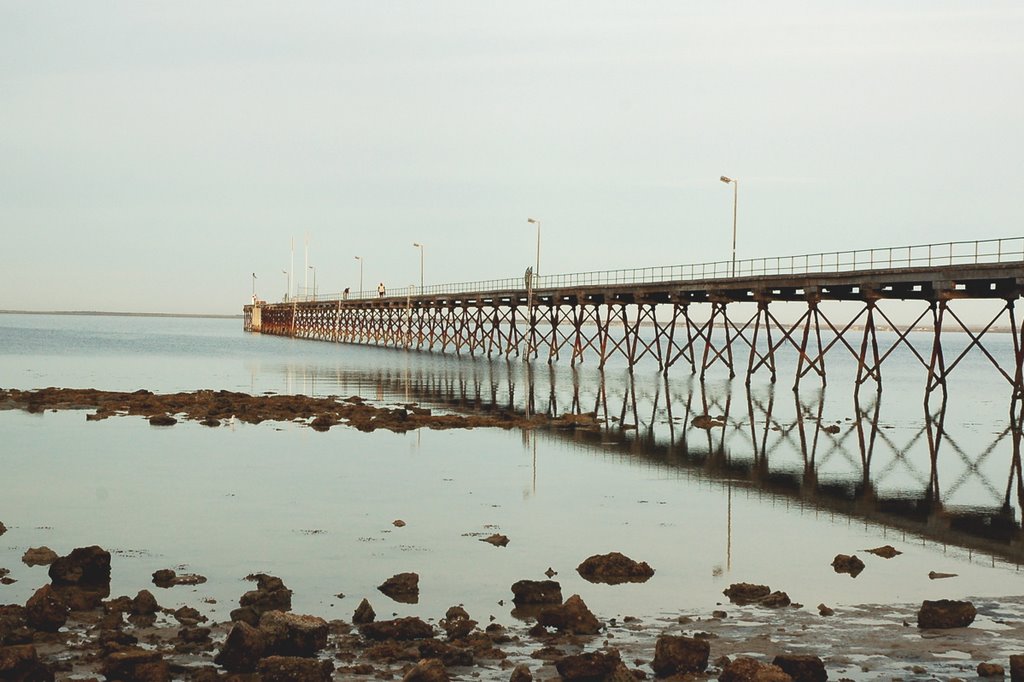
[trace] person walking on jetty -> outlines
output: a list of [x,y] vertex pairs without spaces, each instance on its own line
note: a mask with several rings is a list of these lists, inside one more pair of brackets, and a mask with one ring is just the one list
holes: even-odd
[[350,291],[350,287],[346,287],[343,291],[343,300],[347,300],[349,296]]
[[386,292],[384,283],[380,282],[377,289],[378,291],[379,297],[384,297]]

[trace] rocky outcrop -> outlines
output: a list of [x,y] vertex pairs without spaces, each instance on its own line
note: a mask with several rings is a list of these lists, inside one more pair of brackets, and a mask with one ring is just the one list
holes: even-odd
[[281,579],[267,574],[253,574],[246,578],[256,582],[257,588],[243,594],[239,601],[240,607],[232,611],[230,615],[232,621],[242,620],[252,625],[257,625],[262,614],[272,610],[281,611],[291,611],[292,590],[286,588]]
[[974,621],[976,614],[976,609],[970,601],[940,600],[933,601],[925,600],[922,604],[917,616],[918,627],[924,629],[945,629],[967,627]]
[[368,639],[375,640],[410,640],[430,638],[434,635],[433,628],[418,617],[407,617],[390,620],[364,624],[360,628],[361,634]]
[[23,555],[22,560],[27,566],[50,565],[54,563],[58,558],[57,552],[45,546],[40,547],[28,549]]
[[755,603],[767,597],[771,592],[770,586],[747,583],[734,583],[722,592],[733,603],[739,605],[745,605]]
[[300,657],[280,656],[275,655],[261,659],[257,665],[257,669],[261,682],[328,682],[333,679],[334,666],[331,661]]
[[539,624],[546,627],[553,627],[560,631],[580,635],[594,635],[601,631],[602,624],[589,609],[579,595],[572,595],[564,604],[545,607],[539,613],[537,619]]
[[159,652],[132,647],[116,651],[105,657],[99,671],[109,680],[119,680],[125,682],[170,682],[171,676],[168,662],[164,660]]
[[638,562],[618,552],[613,552],[601,555],[593,555],[582,562],[576,569],[580,576],[591,583],[620,584],[626,582],[647,582],[654,574],[654,570],[645,562]]
[[266,639],[264,634],[256,628],[243,621],[239,621],[234,624],[218,654],[213,661],[230,672],[242,673],[253,672],[266,649]]
[[718,678],[719,682],[793,682],[793,678],[778,666],[747,657],[739,657],[726,665]]
[[419,597],[419,589],[418,587],[419,575],[413,572],[398,573],[384,581],[377,589],[387,596],[395,601],[402,603],[414,604],[418,603]]
[[314,616],[294,614],[280,611],[268,611],[261,616],[259,630],[264,634],[265,648],[268,655],[276,655],[290,657],[308,657],[313,656],[327,645],[328,625],[324,619]]
[[55,679],[53,671],[39,660],[36,648],[30,644],[10,646],[0,646],[0,680],[5,680],[33,682],[51,682]]
[[45,585],[34,593],[25,604],[24,618],[27,624],[34,629],[46,632],[57,632],[67,621],[70,609],[57,590],[50,585]]
[[856,578],[865,568],[865,564],[856,555],[852,555],[837,554],[832,561],[831,565],[836,573],[849,574],[852,578]]
[[519,580],[510,587],[514,595],[513,602],[518,605],[562,604],[562,597],[560,584],[556,581],[548,580],[543,581]]
[[597,651],[563,657],[555,662],[555,667],[561,679],[567,682],[582,682],[614,680],[633,680],[637,679],[626,668],[617,652],[608,652]]
[[448,682],[450,678],[444,665],[440,660],[434,659],[425,659],[420,661],[402,678],[403,682]]
[[825,682],[828,677],[823,661],[820,657],[812,655],[780,654],[773,659],[772,664],[778,666],[796,682]]
[[679,674],[704,671],[707,667],[710,651],[709,641],[685,636],[663,635],[656,640],[655,653],[651,666],[658,678]]
[[376,615],[368,600],[364,598],[360,603],[354,612],[352,620],[353,624],[359,625],[373,622]]

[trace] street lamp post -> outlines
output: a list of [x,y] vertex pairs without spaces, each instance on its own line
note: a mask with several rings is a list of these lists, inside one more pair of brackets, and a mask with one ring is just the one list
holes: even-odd
[[736,272],[736,234],[738,198],[738,180],[723,175],[719,178],[723,183],[732,184],[734,189],[733,223],[732,242],[732,261],[731,276],[735,278]]
[[359,291],[359,296],[362,297],[363,285],[363,260],[361,256],[354,256],[355,260],[359,261],[360,265],[360,273],[359,284],[360,282]]
[[535,276],[539,276],[540,239],[541,237],[541,220],[533,218],[528,218],[528,223],[536,224],[537,228],[536,260],[534,274]]
[[313,299],[315,302],[317,296],[316,275],[316,267],[311,265],[307,267],[313,271]]
[[423,295],[424,283],[424,246],[422,243],[414,242],[412,246],[419,248],[420,252],[420,294]]
[[252,296],[253,302],[255,305],[256,297],[256,281],[257,277],[255,271],[252,274]]

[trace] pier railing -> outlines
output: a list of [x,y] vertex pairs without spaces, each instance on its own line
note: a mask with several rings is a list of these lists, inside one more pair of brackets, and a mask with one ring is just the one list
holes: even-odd
[[[532,285],[537,290],[592,286],[716,280],[770,276],[855,272],[863,270],[885,270],[1024,261],[1024,237],[950,242],[857,250],[824,252],[789,256],[717,261],[711,262],[535,276]],[[520,291],[526,287],[524,276],[485,280],[393,289],[388,295],[438,295],[477,292]],[[363,291],[347,294],[338,293],[296,296],[293,300],[302,301],[375,298],[377,291]]]

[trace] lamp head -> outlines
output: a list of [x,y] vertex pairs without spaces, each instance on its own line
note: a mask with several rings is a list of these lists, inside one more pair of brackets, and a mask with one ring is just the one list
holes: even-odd
[[361,260],[361,257],[359,256],[355,256],[354,259],[357,260]]
[[532,218],[528,218],[528,223],[532,223],[536,224],[539,223],[539,220]]
[[422,244],[414,242],[413,245],[414,247],[418,247],[422,248]]
[[720,179],[723,183],[727,183],[735,182],[734,180],[724,175],[720,177]]

